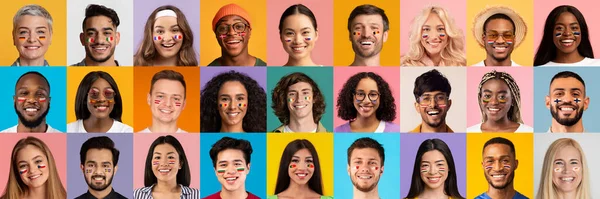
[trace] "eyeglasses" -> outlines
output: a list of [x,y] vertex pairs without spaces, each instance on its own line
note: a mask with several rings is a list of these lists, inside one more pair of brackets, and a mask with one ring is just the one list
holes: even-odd
[[[114,99],[115,95],[115,91],[113,89],[109,88],[105,88],[102,92],[102,95],[108,100]],[[100,99],[100,95],[101,91],[100,90],[96,88],[92,88],[88,93],[89,98],[92,99],[96,100]]]
[[227,34],[231,28],[232,26],[236,33],[241,33],[246,31],[250,26],[242,22],[238,22],[231,25],[227,24],[223,24],[219,25],[216,29],[217,33],[222,35],[223,34]]
[[444,94],[443,93],[439,93],[434,96],[428,95],[419,96],[418,101],[421,106],[429,106],[433,100],[434,101],[435,101],[437,105],[446,105],[448,101],[448,97]]
[[501,37],[506,40],[512,40],[516,37],[515,36],[513,33],[509,32],[507,32],[500,34],[498,32],[494,31],[488,31],[487,33],[486,31],[487,40],[496,40],[500,37]]
[[377,91],[372,91],[367,94],[367,93],[360,91],[358,91],[354,93],[354,95],[355,99],[359,101],[363,101],[368,95],[369,100],[374,101],[379,99],[380,93],[376,92]]

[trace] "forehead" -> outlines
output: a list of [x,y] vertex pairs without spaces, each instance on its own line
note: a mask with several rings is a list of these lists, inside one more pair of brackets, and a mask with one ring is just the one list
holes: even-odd
[[85,22],[85,27],[88,28],[104,28],[109,27],[114,28],[114,26],[111,19],[109,17],[100,15],[102,16],[96,16],[88,18]]
[[559,159],[568,160],[566,161],[573,159],[581,159],[581,155],[579,151],[574,146],[568,145],[557,150],[555,155],[554,159]]
[[18,17],[17,24],[17,28],[24,27],[33,26],[37,28],[37,27],[42,26],[48,28],[49,24],[47,19],[41,16],[25,15],[21,15],[23,16]]
[[491,144],[485,147],[483,152],[483,156],[486,157],[490,156],[494,157],[505,156],[509,156],[514,158],[513,153],[512,155],[510,146],[505,144],[501,144],[495,143],[497,144]]
[[159,17],[159,18],[155,20],[154,26],[164,26],[162,27],[167,28],[173,25],[177,25],[178,24],[177,19],[176,17],[166,16],[164,17]]
[[300,82],[296,83],[288,87],[288,90],[292,90],[299,91],[304,89],[308,89],[312,90],[312,86],[309,83],[305,82]]
[[353,159],[359,158],[366,159],[374,159],[380,161],[381,161],[381,159],[377,150],[372,148],[357,148],[352,151],[351,156],[350,158]]
[[46,88],[49,86],[43,78],[36,74],[29,74],[22,77],[17,84],[17,88],[30,86],[38,88],[39,87]]
[[498,31],[511,31],[514,29],[512,24],[509,20],[501,18],[497,18],[489,21],[488,22],[486,25],[485,29],[489,31],[489,30]]
[[45,156],[41,150],[37,147],[32,145],[28,145],[18,151],[17,156],[17,162],[22,161],[28,161],[37,156],[40,155],[44,158],[45,158]]
[[354,26],[358,24],[365,25],[376,25],[383,26],[383,19],[381,15],[377,14],[360,14],[362,15],[357,15],[352,21],[351,25]]
[[219,94],[223,94],[226,93],[231,94],[229,93],[242,94],[247,94],[247,91],[242,83],[238,81],[227,81],[229,82],[225,82],[221,87],[219,91]]
[[557,78],[550,84],[551,91],[558,88],[563,89],[569,90],[575,88],[581,89],[582,91],[585,89],[583,85],[580,81],[573,77],[569,77],[565,78]]
[[110,150],[106,149],[89,149],[86,153],[86,161],[91,160],[98,162],[103,162],[107,161],[112,162],[112,153]]
[[218,161],[226,161],[241,160],[244,162],[245,162],[243,150],[233,149],[227,149],[218,153],[217,158]]
[[183,95],[185,90],[183,86],[184,85],[180,82],[176,80],[164,79],[160,79],[155,82],[153,86],[153,92],[157,92],[170,93]]

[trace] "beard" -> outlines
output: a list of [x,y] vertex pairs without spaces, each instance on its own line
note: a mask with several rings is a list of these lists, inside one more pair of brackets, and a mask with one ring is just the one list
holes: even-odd
[[48,113],[50,108],[50,104],[48,104],[48,106],[45,112],[42,113],[42,115],[32,121],[31,120],[27,120],[21,113],[22,112],[18,111],[17,105],[15,102],[14,107],[15,111],[18,116],[19,120],[25,127],[29,128],[33,128],[37,127],[45,120],[46,116]]
[[501,190],[506,188],[507,186],[512,185],[514,178],[514,170],[510,175],[509,177],[508,175],[508,180],[505,184],[501,185],[494,185],[490,179],[491,177],[486,174],[486,180],[489,182],[487,183],[493,187],[493,188]]
[[106,184],[102,185],[97,185],[92,183],[91,180],[92,179],[98,177],[103,177],[106,182],[106,176],[94,175],[91,178],[89,182],[87,178],[86,179],[86,183],[87,183],[89,188],[96,191],[102,191],[109,187],[112,183],[113,178],[114,176],[114,172],[113,174],[107,182]]
[[583,114],[583,109],[582,109],[577,106],[577,112],[574,118],[560,118],[560,116],[558,114],[557,106],[552,106],[551,109],[551,114],[554,119],[560,124],[564,126],[572,126],[579,122]]
[[87,47],[86,45],[85,49],[86,53],[86,56],[90,58],[91,60],[95,62],[102,63],[108,61],[114,54],[115,48],[113,48],[110,50],[110,54],[104,58],[97,58],[93,56],[90,50],[91,47]]

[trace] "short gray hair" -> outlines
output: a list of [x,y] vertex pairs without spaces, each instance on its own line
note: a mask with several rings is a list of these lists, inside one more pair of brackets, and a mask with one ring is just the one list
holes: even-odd
[[13,19],[13,32],[15,31],[17,27],[17,23],[18,19],[22,16],[28,15],[33,16],[38,16],[46,18],[50,32],[54,31],[53,30],[52,26],[53,22],[53,20],[51,16],[47,10],[39,5],[31,4],[32,5],[27,5],[21,8],[15,15]]

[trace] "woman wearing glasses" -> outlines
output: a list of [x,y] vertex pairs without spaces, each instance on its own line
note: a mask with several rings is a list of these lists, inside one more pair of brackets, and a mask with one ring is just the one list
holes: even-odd
[[350,77],[343,87],[339,94],[337,101],[338,117],[350,121],[335,128],[333,132],[373,132],[377,133],[388,132],[400,132],[399,126],[391,122],[396,118],[396,109],[395,100],[388,84],[382,77],[372,72],[361,72]]
[[253,56],[248,53],[248,45],[251,34],[251,22],[250,15],[243,8],[236,4],[229,4],[222,7],[216,14],[212,22],[212,27],[218,42],[221,48],[221,56],[213,61],[207,66],[266,66],[266,63],[259,58]]

